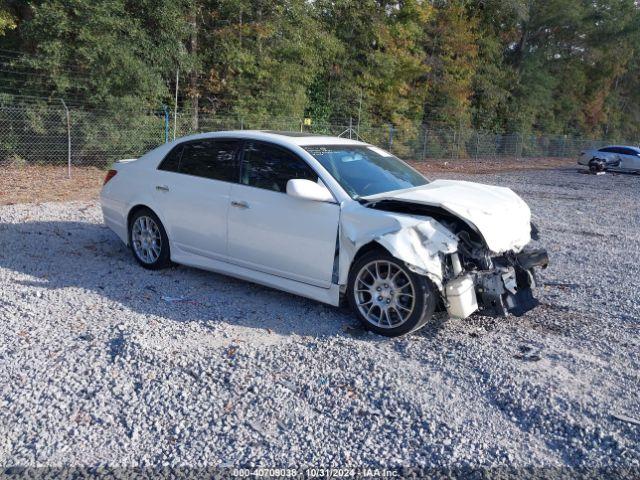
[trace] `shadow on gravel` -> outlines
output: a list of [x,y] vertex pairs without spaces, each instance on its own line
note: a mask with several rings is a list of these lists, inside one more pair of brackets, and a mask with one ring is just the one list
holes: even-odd
[[[13,280],[24,286],[54,290],[76,288],[88,290],[140,314],[160,316],[178,322],[196,321],[211,329],[220,322],[256,329],[260,335],[268,333],[320,336],[347,333],[356,322],[348,311],[276,290],[217,274],[187,267],[179,266],[156,272],[144,270],[136,264],[130,252],[111,231],[102,225],[82,222],[43,221],[17,224],[8,223],[0,224],[0,236],[3,246],[0,252],[0,267],[32,276],[33,280]],[[117,355],[118,342],[110,347],[112,355]],[[81,295],[80,291],[68,295]]]

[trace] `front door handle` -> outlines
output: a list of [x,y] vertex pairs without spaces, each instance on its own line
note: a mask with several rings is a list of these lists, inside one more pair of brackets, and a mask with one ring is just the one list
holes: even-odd
[[166,185],[158,185],[154,188],[159,191],[163,191],[167,192],[169,191],[169,187]]
[[246,209],[250,208],[248,203],[244,201],[231,201],[231,205],[238,208]]

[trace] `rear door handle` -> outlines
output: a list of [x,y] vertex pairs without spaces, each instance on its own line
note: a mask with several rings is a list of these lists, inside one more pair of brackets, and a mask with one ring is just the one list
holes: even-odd
[[159,191],[164,191],[168,192],[169,191],[169,187],[166,185],[158,185],[154,188]]
[[250,208],[248,203],[244,201],[231,201],[231,205],[238,208],[246,209]]

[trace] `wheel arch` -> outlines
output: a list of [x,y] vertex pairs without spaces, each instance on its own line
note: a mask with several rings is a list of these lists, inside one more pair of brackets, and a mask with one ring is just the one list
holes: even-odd
[[357,250],[350,263],[349,268],[349,275],[347,278],[347,282],[351,272],[353,265],[363,256],[373,251],[378,251],[383,252],[402,262],[412,271],[417,274],[428,278],[437,286],[438,290],[441,290],[441,283],[438,278],[434,278],[433,273],[414,266],[405,259],[400,256],[395,254],[381,242],[375,239],[363,245]]
[[171,238],[168,226],[163,216],[158,213],[159,212],[147,203],[142,203],[136,202],[128,211],[126,217],[127,239],[127,244],[129,244],[130,232],[131,223],[134,215],[139,211],[145,209],[150,211],[157,216],[161,223],[169,239],[169,243],[171,243]]
[[[438,289],[429,275],[425,275],[412,269],[409,264],[389,251],[386,247],[375,240],[373,240],[360,247],[354,256],[350,268],[349,277],[346,290],[343,297],[343,304],[348,304],[360,319],[366,328],[382,335],[391,336],[401,335],[412,332],[422,327],[427,321],[431,320],[436,309],[442,303],[442,298]],[[359,309],[358,304],[359,300],[356,296],[357,272],[366,267],[367,262],[376,260],[391,261],[403,270],[413,286],[413,305],[409,314],[406,318],[401,318],[401,323],[395,326],[389,324],[389,329],[378,324],[373,324],[366,317],[369,312],[365,313]],[[373,302],[373,295],[385,295],[374,292],[369,302]],[[398,297],[394,297],[393,301],[397,301]],[[384,278],[389,278],[388,272]],[[386,316],[388,323],[390,317]],[[389,286],[384,284],[385,289]],[[382,301],[382,297],[377,299]],[[387,299],[387,304],[391,301]],[[396,312],[401,311],[396,308]]]
[[127,229],[129,229],[130,228],[133,217],[135,214],[137,212],[144,209],[147,209],[151,211],[155,214],[157,215],[157,214],[152,208],[147,205],[139,203],[140,204],[136,204],[130,208],[127,214],[126,221]]
[[345,304],[346,300],[346,296],[349,280],[352,274],[353,265],[363,256],[370,252],[378,250],[392,255],[387,248],[383,247],[380,243],[375,240],[371,240],[371,241],[360,246],[350,259],[349,263],[345,269],[346,275],[343,282],[341,283],[340,304]]
[[356,252],[351,261],[349,267],[350,273],[352,267],[363,255],[367,254],[372,251],[378,250],[386,253],[392,256],[395,256],[389,250],[376,240],[371,241],[362,245]]
[[350,261],[346,278],[347,285],[352,273],[353,265],[364,255],[374,251],[384,252],[392,257],[405,264],[408,269],[417,274],[426,277],[435,285],[437,291],[441,296],[443,293],[443,278],[442,263],[439,261],[436,269],[434,265],[426,265],[432,268],[425,268],[412,260],[415,258],[411,255],[416,255],[419,253],[412,251],[410,256],[400,254],[392,250],[393,244],[386,245],[383,237],[374,239],[360,247]]
[[[171,263],[171,258],[172,246],[163,219],[159,216],[155,210],[148,205],[143,203],[135,203],[128,211],[126,216],[127,228],[127,246],[130,247],[137,262],[144,268],[152,270],[156,270],[168,267]],[[135,250],[132,243],[132,227],[133,221],[137,213],[142,211],[147,211],[154,217],[152,221],[158,224],[162,241],[160,253],[158,253],[158,257],[152,263],[148,263],[139,257],[139,255]]]

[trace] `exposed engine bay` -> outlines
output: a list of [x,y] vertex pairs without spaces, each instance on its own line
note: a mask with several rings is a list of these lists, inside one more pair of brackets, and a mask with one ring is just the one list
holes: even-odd
[[[539,304],[531,291],[536,285],[535,268],[546,268],[549,262],[547,252],[543,249],[534,249],[527,246],[518,251],[516,249],[498,253],[490,251],[482,234],[474,224],[462,219],[441,207],[389,199],[366,204],[369,208],[413,216],[426,217],[434,220],[451,232],[458,240],[456,252],[442,255],[443,270],[442,274],[443,294],[443,305],[452,317],[464,318],[475,311],[492,316],[505,316],[510,313],[519,317]],[[538,240],[537,228],[531,222],[531,239]]]

